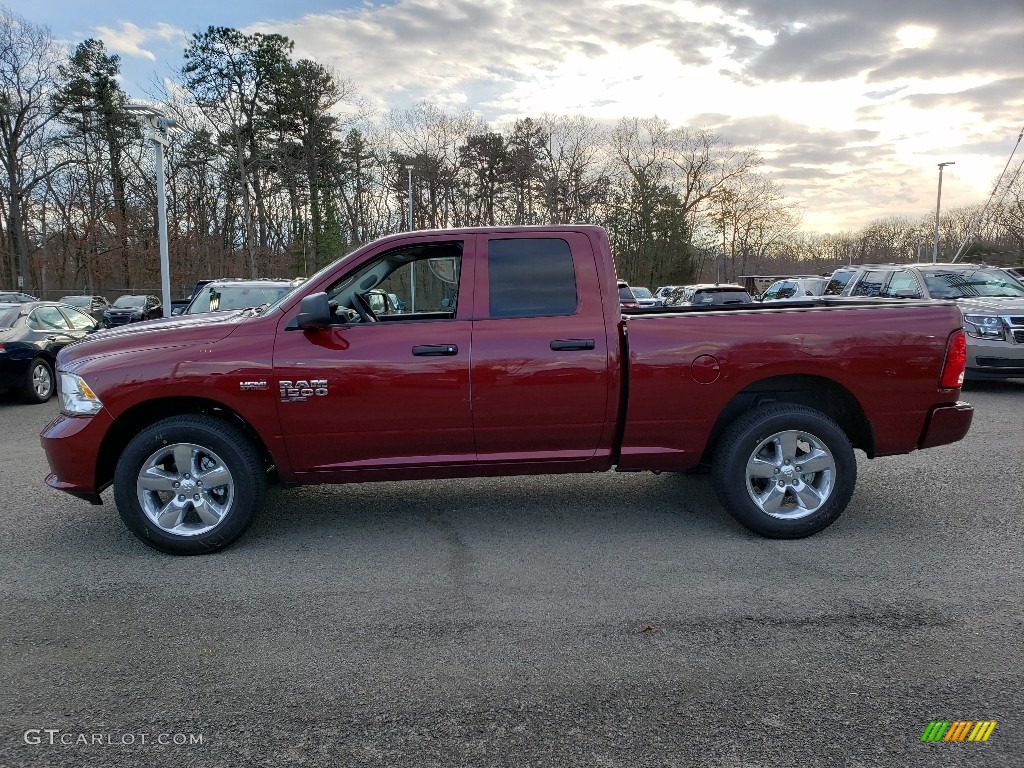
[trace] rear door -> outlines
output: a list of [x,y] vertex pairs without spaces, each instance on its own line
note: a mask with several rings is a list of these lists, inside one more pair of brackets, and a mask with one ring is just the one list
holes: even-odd
[[[609,394],[615,386],[606,333],[606,322],[618,323],[619,317],[605,319],[600,282],[591,241],[584,233],[540,231],[526,235],[479,234],[472,364],[472,413],[478,460],[485,465],[512,463],[584,462],[607,454],[616,407]],[[618,290],[614,284],[602,287],[604,292]]]

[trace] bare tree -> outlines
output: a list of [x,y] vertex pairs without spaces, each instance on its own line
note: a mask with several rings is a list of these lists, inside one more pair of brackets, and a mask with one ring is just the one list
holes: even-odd
[[29,247],[25,216],[32,191],[50,174],[57,170],[55,164],[47,163],[47,127],[51,119],[48,100],[55,83],[62,54],[48,28],[32,24],[4,8],[0,8],[0,164],[4,173],[0,183],[5,201],[5,240],[12,281],[16,275],[22,278],[25,290],[32,290],[34,281],[29,268]]
[[604,125],[582,116],[543,115],[539,120],[544,140],[541,150],[543,159],[540,169],[547,223],[558,224],[580,222],[596,222],[607,201],[610,180],[602,164],[608,141],[608,132]]
[[[489,127],[470,111],[451,115],[431,103],[423,102],[408,110],[395,111],[386,116],[385,133],[381,138],[391,150],[392,161],[385,170],[387,186],[394,191],[398,211],[405,210],[405,165],[413,164],[414,206],[416,227],[448,227],[457,216],[467,196],[463,181],[459,181],[459,149],[471,135],[488,133]],[[401,229],[401,217],[397,223]]]

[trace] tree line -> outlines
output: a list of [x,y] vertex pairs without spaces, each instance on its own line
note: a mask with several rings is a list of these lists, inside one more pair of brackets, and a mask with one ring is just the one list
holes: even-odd
[[[672,126],[657,117],[625,118],[611,124],[576,115],[538,115],[498,131],[470,111],[450,112],[428,102],[376,116],[364,108],[355,85],[314,60],[295,58],[293,42],[284,36],[213,27],[191,36],[176,74],[150,102],[177,123],[166,151],[167,204],[172,291],[178,295],[200,277],[286,277],[306,275],[373,238],[413,228],[594,223],[608,228],[621,277],[638,285],[734,280],[739,275],[828,271],[843,263],[874,260],[907,261],[930,256],[933,219],[892,218],[873,222],[861,232],[821,236],[800,231],[801,211],[760,169],[764,159],[754,149],[737,147],[710,131]],[[155,292],[159,279],[154,152],[118,81],[121,61],[98,39],[88,39],[66,52],[46,29],[0,8],[0,286],[43,294]],[[978,207],[949,210],[941,222],[940,255],[948,259],[969,238],[972,252],[1001,253],[1019,262],[1024,251],[1024,216],[1020,182],[1015,177],[980,221]]]

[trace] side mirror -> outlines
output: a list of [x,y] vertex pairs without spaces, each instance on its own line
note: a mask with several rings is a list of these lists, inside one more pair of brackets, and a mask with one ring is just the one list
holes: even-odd
[[296,325],[303,330],[308,330],[326,327],[330,325],[331,314],[329,301],[325,292],[319,292],[307,296],[302,299],[299,313],[296,317]]

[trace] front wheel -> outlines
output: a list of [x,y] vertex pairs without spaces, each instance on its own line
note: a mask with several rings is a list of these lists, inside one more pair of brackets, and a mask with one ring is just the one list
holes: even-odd
[[857,466],[853,448],[847,436],[835,421],[817,410],[800,405],[778,404],[749,411],[734,422],[720,439],[712,468],[715,489],[724,506],[737,521],[752,531],[771,538],[802,538],[818,532],[832,524],[846,508],[854,490]]
[[24,398],[28,403],[39,404],[48,401],[54,393],[54,384],[55,380],[53,369],[49,362],[41,357],[32,360],[27,374],[23,392]]
[[191,555],[211,553],[230,545],[246,530],[265,501],[266,480],[262,461],[252,443],[240,430],[221,420],[201,415],[185,415],[165,419],[143,430],[129,442],[119,459],[115,471],[114,486],[116,506],[125,525],[147,545],[170,554]]

